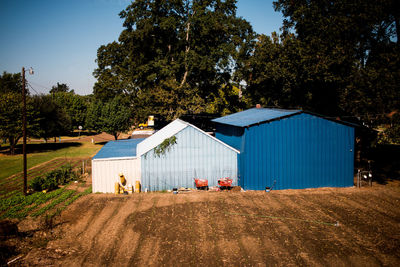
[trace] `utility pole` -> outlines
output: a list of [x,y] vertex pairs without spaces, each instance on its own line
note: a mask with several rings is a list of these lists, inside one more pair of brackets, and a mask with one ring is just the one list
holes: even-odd
[[23,134],[23,180],[24,178],[23,185],[23,191],[24,195],[27,195],[27,164],[26,145],[26,90],[25,73],[25,69],[26,68],[22,67],[22,87],[23,107]]

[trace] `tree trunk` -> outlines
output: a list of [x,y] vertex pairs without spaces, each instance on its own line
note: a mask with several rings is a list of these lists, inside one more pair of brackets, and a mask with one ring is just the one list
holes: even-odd
[[8,137],[8,138],[10,145],[10,153],[11,155],[15,155],[15,148],[18,142],[18,141],[21,137],[22,136],[15,137],[12,136]]
[[9,151],[11,155],[15,155],[15,146],[14,139],[13,137],[9,137],[10,149],[10,151]]
[[120,134],[117,133],[112,134],[114,135],[115,140],[119,139],[118,138],[118,135]]
[[188,54],[190,50],[189,38],[190,28],[191,23],[190,22],[190,17],[193,17],[195,14],[195,10],[191,16],[189,16],[189,8],[188,10],[188,18],[186,30],[186,39],[185,56],[185,72],[183,78],[181,82],[180,87],[184,87],[182,86],[186,83],[188,72],[188,64],[187,60]]

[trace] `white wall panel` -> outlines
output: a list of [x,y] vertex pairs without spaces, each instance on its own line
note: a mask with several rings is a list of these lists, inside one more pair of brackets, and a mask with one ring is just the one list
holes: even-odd
[[93,192],[114,193],[114,186],[115,182],[119,182],[119,173],[123,173],[127,181],[127,184],[134,186],[136,180],[141,180],[141,167],[140,158],[120,159],[110,159],[92,160],[92,186]]

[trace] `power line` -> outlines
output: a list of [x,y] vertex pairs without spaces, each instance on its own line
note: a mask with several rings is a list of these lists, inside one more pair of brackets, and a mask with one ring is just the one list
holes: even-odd
[[36,94],[40,95],[40,93],[35,90],[29,82],[26,82],[29,87],[34,91],[36,92]]
[[35,83],[30,81],[30,83],[31,83],[36,86],[41,87],[49,91],[52,89],[45,86]]

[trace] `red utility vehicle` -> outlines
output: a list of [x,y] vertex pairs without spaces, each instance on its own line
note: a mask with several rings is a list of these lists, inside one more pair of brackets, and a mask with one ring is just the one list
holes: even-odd
[[209,189],[208,184],[208,180],[206,179],[201,179],[195,178],[194,181],[195,179],[196,188],[202,190],[207,190]]
[[218,185],[219,185],[221,190],[226,189],[230,190],[232,188],[232,184],[233,180],[228,177],[224,177],[226,178],[222,178],[218,180]]

